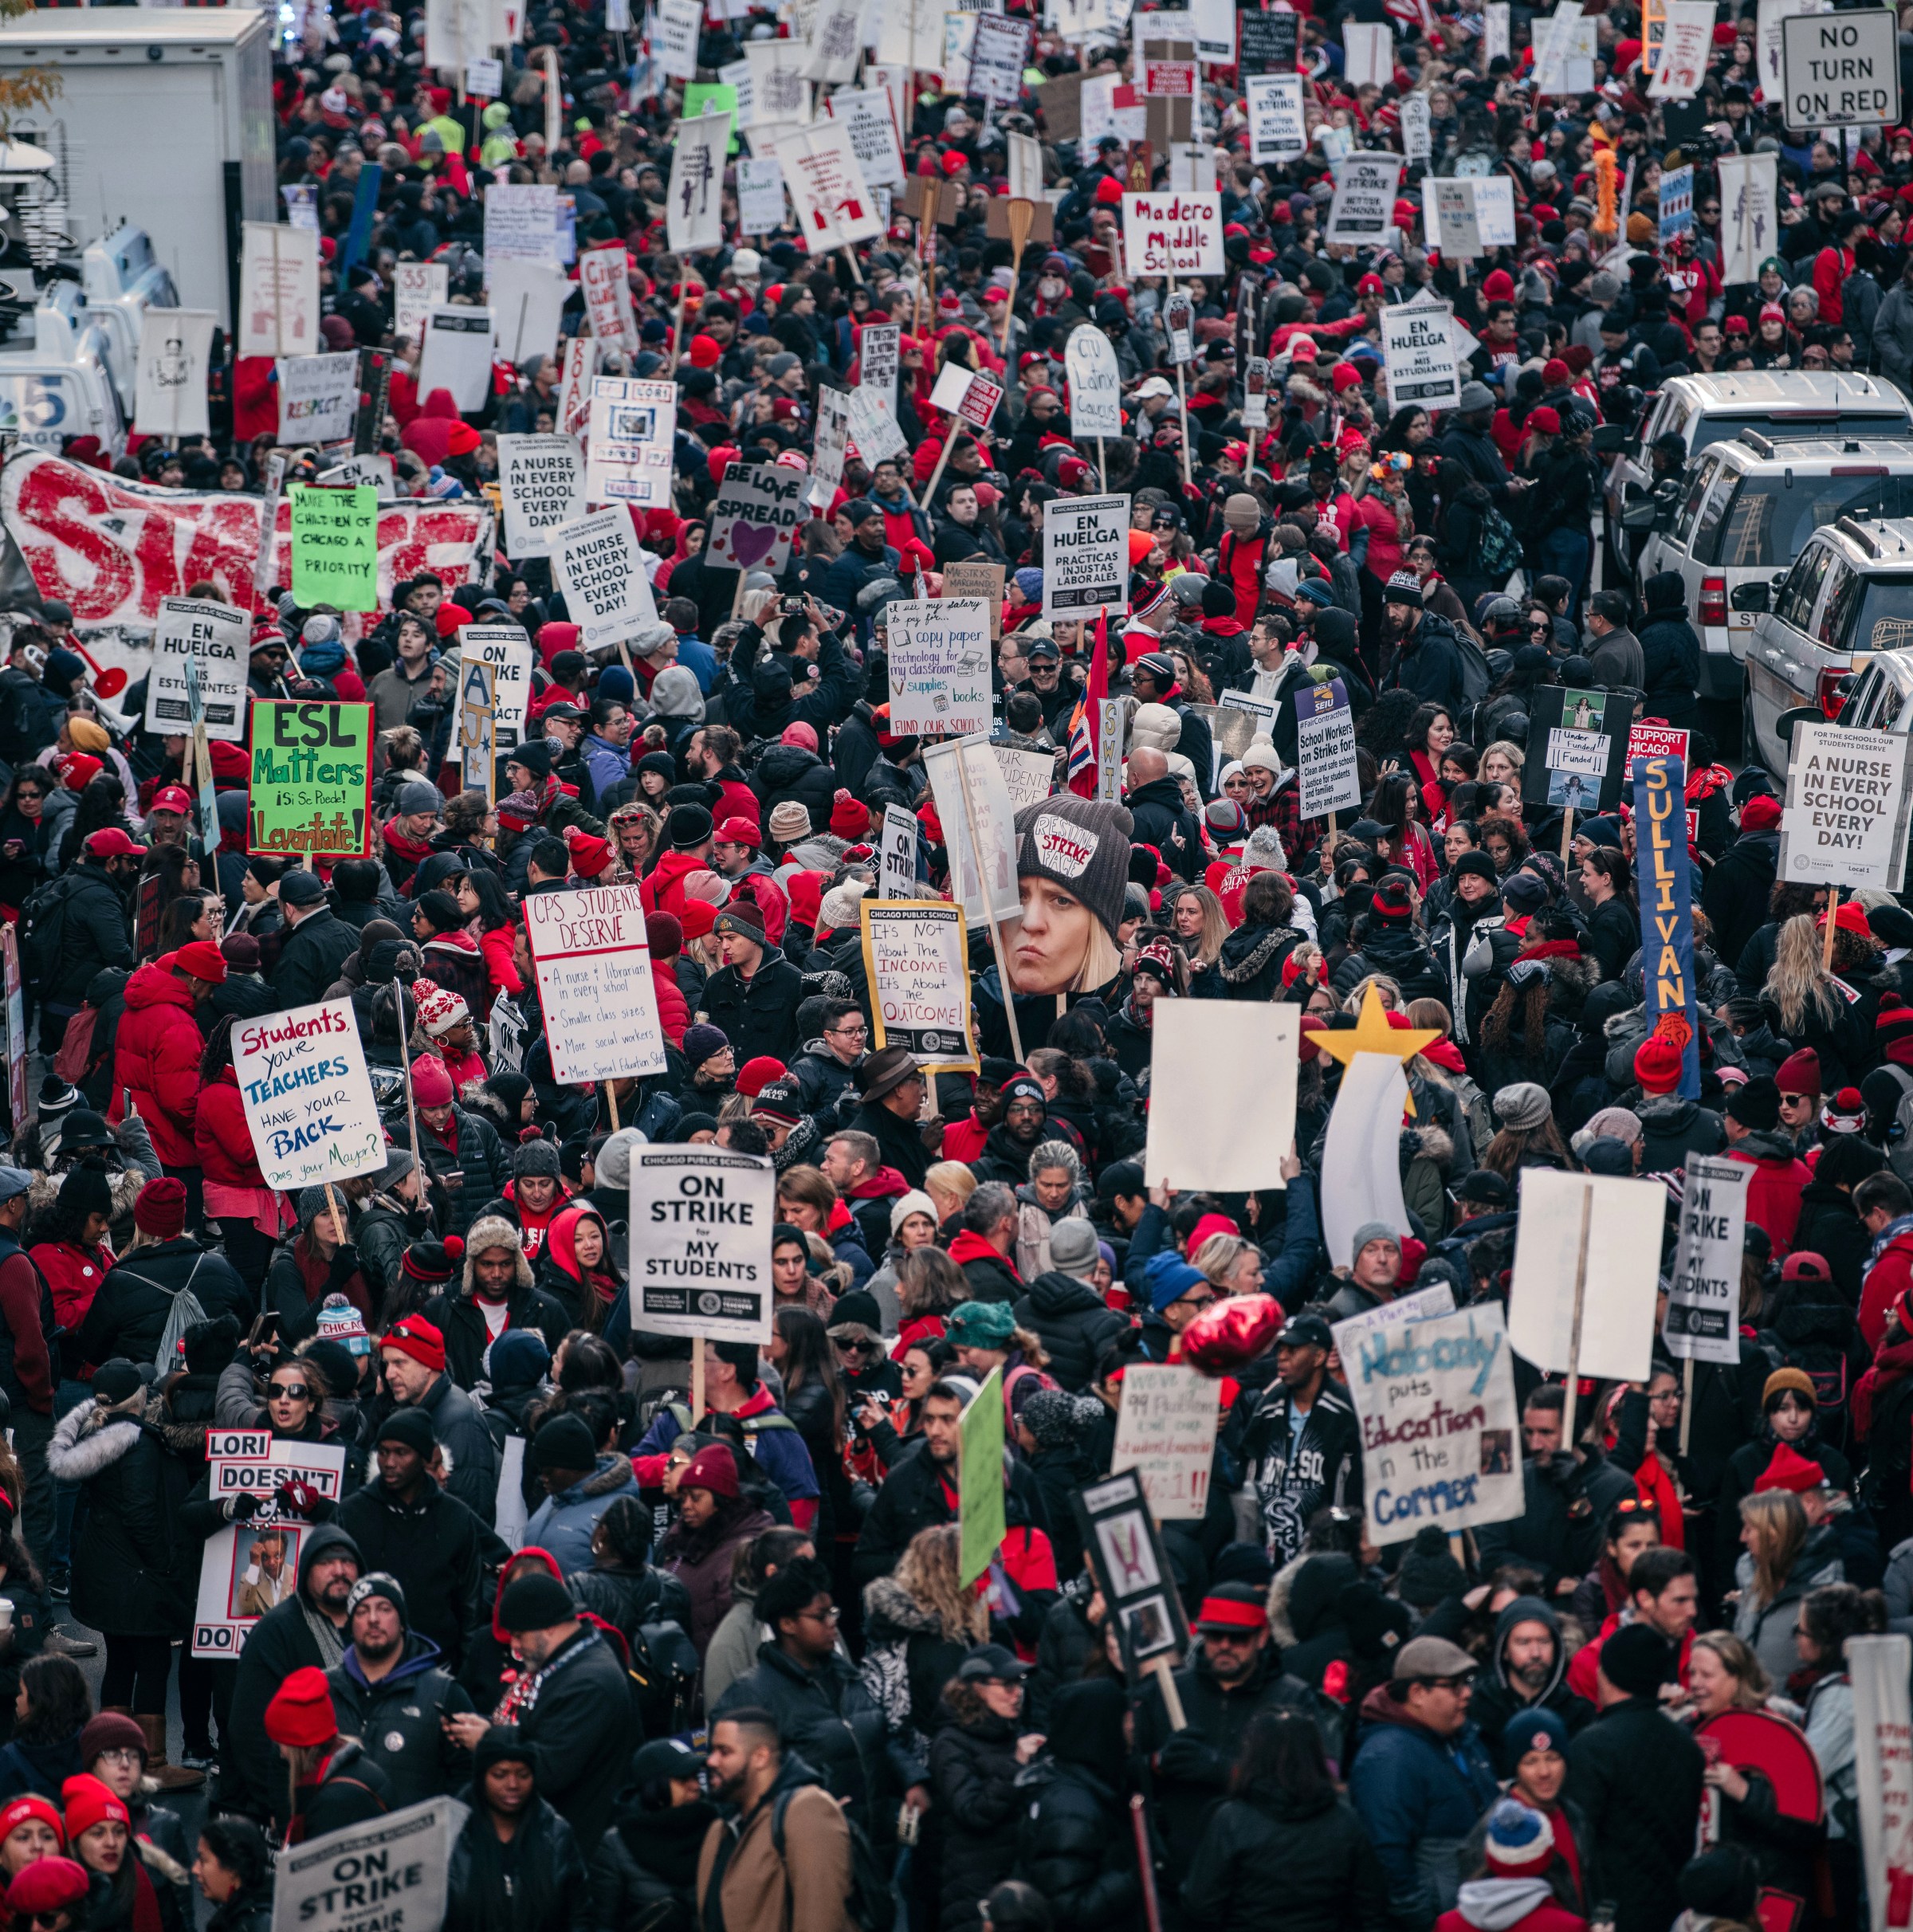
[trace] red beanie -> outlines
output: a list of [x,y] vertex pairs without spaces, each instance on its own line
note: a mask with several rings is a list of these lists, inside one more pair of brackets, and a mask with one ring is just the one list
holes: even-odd
[[[61,1785],[66,1834],[69,1842],[77,1841],[84,1832],[106,1820],[115,1820],[130,1827],[130,1816],[126,1805],[103,1781],[88,1773],[83,1773],[68,1777]],[[324,1674],[314,1669],[310,1674],[319,1679],[323,1694],[324,1689]],[[326,1705],[330,1715],[329,1696]]]
[[1772,1458],[1757,1478],[1754,1486],[1755,1494],[1779,1490],[1797,1494],[1826,1486],[1828,1479],[1821,1465],[1802,1455],[1785,1442],[1777,1443]]
[[1803,1048],[1794,1052],[1781,1062],[1776,1076],[1776,1082],[1782,1094],[1801,1094],[1818,1097],[1822,1090],[1822,1077],[1817,1054],[1813,1049]]
[[1876,1043],[1887,1060],[1899,1065],[1913,1066],[1913,1007],[1907,1007],[1896,994],[1888,992],[1880,995],[1875,1027]]
[[689,359],[695,368],[708,369],[714,367],[721,359],[721,345],[714,339],[704,332],[693,336],[689,347]]
[[482,439],[478,430],[467,422],[459,422],[452,424],[446,432],[446,446],[448,455],[455,456],[470,454],[480,448]]
[[736,1076],[737,1091],[751,1100],[756,1098],[764,1086],[784,1077],[788,1070],[783,1062],[771,1056],[761,1055],[748,1059]]
[[59,1810],[44,1797],[29,1793],[7,1804],[0,1812],[0,1844],[19,1825],[35,1819],[49,1826],[63,1844],[65,1838],[65,1821]]
[[[290,1673],[264,1712],[264,1729],[272,1743],[308,1749],[329,1743],[338,1735],[336,1718],[324,1671],[308,1665]],[[78,1781],[69,1780],[68,1790]],[[69,1824],[73,1814],[69,1801]]]
[[1770,794],[1757,793],[1748,799],[1740,809],[1741,829],[1744,831],[1758,831],[1770,830],[1779,823],[1782,815],[1781,802]]
[[1094,198],[1097,204],[1102,206],[1118,206],[1121,204],[1124,191],[1121,183],[1113,177],[1105,177],[1098,184]]
[[835,836],[849,841],[866,837],[870,829],[870,815],[867,807],[858,802],[847,791],[839,791],[835,795],[829,821],[830,832]]
[[435,1372],[443,1372],[447,1364],[442,1330],[416,1314],[407,1317],[391,1328],[380,1340],[380,1349],[395,1349]]
[[62,1856],[47,1856],[33,1860],[11,1879],[6,1891],[6,1906],[14,1922],[25,1922],[33,1916],[49,1914],[71,1908],[87,1896],[91,1883],[87,1868],[74,1860]]
[[174,966],[195,978],[216,984],[223,984],[228,976],[229,964],[218,944],[210,940],[192,940],[176,950],[171,956]]
[[1654,1035],[1644,1040],[1634,1055],[1634,1072],[1644,1093],[1651,1095],[1672,1094],[1680,1082],[1684,1050],[1665,1035]]
[[136,1229],[162,1242],[179,1238],[184,1228],[187,1196],[183,1183],[167,1176],[149,1181],[141,1188],[134,1204],[133,1215]]
[[449,1069],[442,1058],[435,1054],[422,1054],[414,1061],[411,1070],[414,1098],[417,1105],[432,1107],[450,1105],[454,1098],[454,1088]]
[[740,1494],[737,1464],[730,1447],[723,1443],[710,1444],[699,1451],[683,1472],[678,1482],[680,1493],[687,1489],[701,1489],[715,1496],[735,1498]]
[[606,839],[573,829],[568,834],[572,871],[579,878],[595,878],[610,870],[616,858]]
[[682,940],[689,940],[708,935],[713,930],[717,909],[709,901],[687,896],[679,920]]
[[682,925],[676,917],[667,913],[656,913],[648,916],[645,921],[647,946],[654,962],[668,960],[677,956],[682,949],[683,934]]

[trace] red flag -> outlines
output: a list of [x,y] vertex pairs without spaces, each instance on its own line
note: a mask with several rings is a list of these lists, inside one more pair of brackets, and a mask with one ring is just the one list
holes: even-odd
[[1068,740],[1067,785],[1070,792],[1086,799],[1094,797],[1100,753],[1101,709],[1108,696],[1106,607],[1099,611],[1086,691],[1073,714]]

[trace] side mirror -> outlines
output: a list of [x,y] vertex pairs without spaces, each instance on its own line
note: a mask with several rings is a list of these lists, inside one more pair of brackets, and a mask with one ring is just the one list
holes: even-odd
[[1806,706],[1792,709],[1781,712],[1776,721],[1775,732],[1782,748],[1790,749],[1791,738],[1796,726],[1803,722],[1823,723],[1826,721],[1825,713],[1817,706]]
[[1644,492],[1637,492],[1621,511],[1620,520],[1623,528],[1630,532],[1641,532],[1652,530],[1659,519],[1660,505]]
[[1765,582],[1750,581],[1734,587],[1729,600],[1732,609],[1742,611],[1764,612],[1770,608],[1770,586]]
[[1593,430],[1591,447],[1595,454],[1610,457],[1621,454],[1626,444],[1627,434],[1624,426],[1614,423],[1601,423]]

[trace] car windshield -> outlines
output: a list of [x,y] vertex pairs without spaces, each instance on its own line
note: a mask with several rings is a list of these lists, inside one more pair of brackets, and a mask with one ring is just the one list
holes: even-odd
[[1696,561],[1730,567],[1782,568],[1793,564],[1813,531],[1848,515],[1866,520],[1913,516],[1913,475],[1895,475],[1869,465],[1866,474],[1812,476],[1770,474],[1743,477],[1724,518],[1705,536],[1712,539],[1707,556],[1696,550]]
[[1771,442],[1800,442],[1831,437],[1899,437],[1909,434],[1909,418],[1905,410],[1866,411],[1843,409],[1836,413],[1768,418],[1714,414],[1703,415],[1696,426],[1689,454],[1690,461],[1712,445],[1737,438],[1743,429],[1752,429]]
[[1856,620],[1834,647],[1865,655],[1913,646],[1913,573],[1905,576],[1865,578]]

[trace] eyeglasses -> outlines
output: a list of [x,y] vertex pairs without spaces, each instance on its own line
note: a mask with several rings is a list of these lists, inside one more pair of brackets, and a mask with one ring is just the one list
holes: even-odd
[[1205,1309],[1215,1304],[1219,1298],[1212,1293],[1201,1297],[1192,1293],[1180,1298],[1184,1305],[1197,1310]]
[[144,1761],[144,1754],[142,1751],[129,1747],[107,1749],[97,1753],[98,1758],[111,1763],[125,1765],[139,1765]]
[[1623,1498],[1613,1505],[1611,1514],[1616,1516],[1624,1518],[1637,1514],[1658,1516],[1658,1509],[1653,1503],[1637,1497]]
[[798,1613],[798,1620],[813,1621],[833,1625],[841,1619],[841,1609],[833,1603],[822,1612],[807,1609]]
[[269,1398],[277,1400],[310,1400],[312,1397],[310,1389],[304,1383],[288,1384],[276,1382],[269,1384],[268,1393]]

